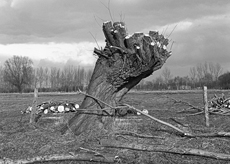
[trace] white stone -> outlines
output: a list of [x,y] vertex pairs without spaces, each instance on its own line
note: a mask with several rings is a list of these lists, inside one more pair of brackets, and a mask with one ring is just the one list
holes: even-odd
[[58,107],[58,112],[62,113],[62,112],[66,111],[64,109],[64,107],[65,106],[61,105],[59,106]]
[[70,111],[70,108],[66,107],[65,110],[66,111]]

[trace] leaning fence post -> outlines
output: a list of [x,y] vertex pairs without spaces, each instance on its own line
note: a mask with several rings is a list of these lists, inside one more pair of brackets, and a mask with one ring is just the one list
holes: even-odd
[[206,126],[209,127],[210,126],[209,119],[208,103],[207,96],[207,86],[204,86],[203,88],[204,94],[203,92],[204,109],[205,116]]
[[32,106],[32,110],[30,116],[30,124],[32,124],[33,125],[35,121],[35,116],[37,103],[38,91],[38,89],[36,88],[34,88],[34,97]]

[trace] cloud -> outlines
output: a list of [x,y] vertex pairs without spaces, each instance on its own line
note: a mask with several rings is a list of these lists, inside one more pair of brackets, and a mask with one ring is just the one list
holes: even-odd
[[[111,19],[108,9],[104,5],[108,6],[108,0],[97,0],[93,1],[89,0],[80,1],[64,0],[15,0],[7,1],[8,5],[6,5],[6,0],[1,0],[0,3],[4,5],[0,11],[0,37],[0,43],[3,44],[35,42],[35,43],[56,42],[75,42],[88,41],[93,38],[89,35],[89,31],[98,35],[102,41],[103,37],[101,31],[102,21]],[[119,21],[120,19],[124,20],[128,26],[129,32],[133,33],[147,27],[162,26],[192,19],[196,19],[202,16],[212,15],[224,13],[229,10],[229,3],[224,0],[219,0],[217,5],[215,0],[205,0],[201,1],[195,0],[191,1],[185,0],[180,0],[176,1],[172,0],[160,0],[145,1],[135,0],[120,0],[114,1],[110,0],[110,9],[113,19]]]
[[[0,0],[0,54],[17,55],[26,55],[38,60],[43,59],[57,62],[70,60],[83,64],[91,64],[96,61],[92,54],[93,47],[95,47],[94,39],[89,32],[91,32],[99,42],[103,45],[104,36],[102,30],[102,22],[111,19],[109,11],[104,5],[108,5],[108,0],[86,0],[82,1],[62,0]],[[173,54],[166,63],[167,67],[173,70],[178,74],[184,72],[199,62],[208,61],[213,61],[221,63],[227,70],[229,61],[228,57],[230,50],[228,45],[229,41],[229,20],[230,2],[226,0],[187,0],[110,0],[110,11],[114,21],[125,20],[129,34],[140,31],[147,32],[150,30],[157,30],[167,36],[173,31],[170,37],[171,41],[169,47],[170,48],[172,41],[176,41],[173,45]]]
[[[90,37],[89,32],[95,33],[95,27],[96,23],[94,19],[92,11],[87,13],[87,10],[82,4],[77,1],[43,0],[12,0],[11,5],[4,7],[2,11],[0,11],[0,35],[4,36],[0,41],[0,43],[4,44],[13,43],[19,43],[21,39],[21,43],[32,42],[73,42],[88,41]],[[89,4],[85,3],[86,7]]]
[[6,0],[0,0],[0,8],[3,7],[4,7],[8,4]]
[[[0,45],[1,52],[0,56],[2,54],[7,55],[10,57],[14,55],[23,56],[27,56],[35,60],[45,59],[49,61],[60,63],[66,63],[69,59],[76,61],[76,64],[84,66],[85,65],[94,65],[95,62],[97,58],[93,54],[93,48],[97,46],[95,43],[91,42],[82,42],[80,43],[60,43],[38,44],[18,44]],[[99,43],[99,45],[103,45],[105,43]]]
[[219,15],[217,16],[203,17],[199,19],[193,20],[193,25],[185,31],[177,31],[176,29],[171,38],[175,41],[173,48],[173,55],[167,60],[169,61],[165,64],[169,67],[177,68],[177,72],[183,72],[178,69],[183,68],[188,72],[189,68],[194,66],[199,63],[204,63],[205,61],[210,62],[216,63],[220,63],[225,70],[230,70],[229,62],[230,64],[229,52],[230,54],[230,46],[227,45],[230,41],[230,37],[228,35],[230,32],[230,17],[226,15]]

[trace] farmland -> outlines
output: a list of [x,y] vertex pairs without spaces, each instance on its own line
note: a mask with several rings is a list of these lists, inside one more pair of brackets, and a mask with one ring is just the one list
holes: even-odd
[[[83,138],[79,138],[73,134],[61,135],[59,133],[60,124],[55,124],[56,120],[42,119],[38,121],[36,129],[28,125],[29,116],[25,114],[22,118],[20,111],[31,105],[33,100],[33,94],[0,94],[0,159],[6,158],[15,159],[21,159],[54,154],[67,154],[71,152],[77,153],[81,152],[80,147],[96,150],[103,154],[104,152],[114,155],[122,156],[122,163],[199,163],[226,163],[226,161],[213,159],[212,158],[164,153],[143,152],[125,149],[121,149],[103,148],[99,146],[94,139],[85,141]],[[187,110],[189,105],[181,103],[175,103],[173,99],[184,101],[199,107],[203,107],[203,98],[202,91],[178,91],[136,92],[132,91],[123,98],[123,102],[133,106],[139,109],[148,109],[150,115],[174,125],[181,129],[186,128],[191,130],[195,133],[207,133],[223,131],[227,132],[230,131],[230,121],[229,116],[210,115],[210,128],[205,127],[205,122],[204,115],[190,115],[198,111],[195,110]],[[230,140],[227,138],[185,138],[177,135],[175,131],[166,126],[160,124],[143,116],[130,116],[127,118],[132,118],[132,124],[128,124],[123,127],[118,127],[118,129],[132,131],[139,134],[156,136],[156,139],[149,139],[137,138],[129,136],[122,136],[117,140],[125,141],[125,143],[131,143],[151,145],[162,145],[174,148],[193,148],[200,149],[212,152],[230,154]],[[39,93],[38,103],[46,101],[61,101],[66,100],[76,102],[80,104],[85,96],[74,93]],[[215,94],[219,95],[223,93],[230,98],[230,91],[220,91],[210,90],[208,93],[209,100]],[[71,163],[71,159],[62,163]],[[71,114],[67,114],[67,118],[71,117]]]

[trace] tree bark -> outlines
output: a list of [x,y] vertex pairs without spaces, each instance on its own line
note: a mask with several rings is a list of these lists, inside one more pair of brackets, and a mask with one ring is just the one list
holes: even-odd
[[[87,91],[87,94],[91,95],[107,103],[112,106],[117,106],[122,98],[129,90],[140,82],[144,78],[148,77],[155,71],[161,68],[171,53],[167,51],[166,47],[168,44],[168,39],[163,36],[158,34],[158,32],[150,31],[149,34],[135,33],[131,36],[127,34],[125,26],[123,22],[116,22],[112,24],[112,22],[105,22],[103,25],[103,30],[106,40],[106,46],[100,50],[95,48],[94,52],[98,57]],[[69,120],[68,125],[66,125],[60,130],[63,134],[69,130],[73,131],[77,136],[86,130],[95,129],[95,126],[102,125],[103,129],[111,128],[112,117],[97,118],[99,116],[88,115],[78,112]],[[86,109],[97,108],[104,108],[105,105],[96,101],[88,96],[85,96],[80,108]],[[112,109],[110,113],[113,113]]]

